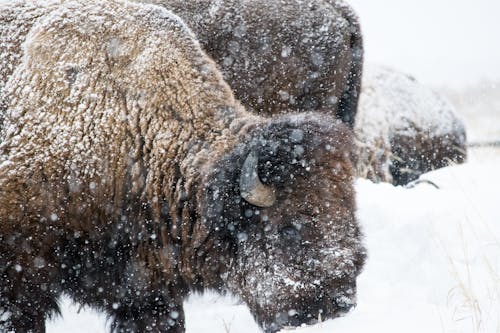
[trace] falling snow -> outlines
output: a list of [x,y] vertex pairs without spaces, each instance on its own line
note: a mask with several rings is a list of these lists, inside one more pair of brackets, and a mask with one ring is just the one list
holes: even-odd
[[[2,133],[0,165],[2,192],[9,188],[7,179],[23,179],[12,205],[3,208],[2,227],[12,222],[8,237],[1,235],[0,273],[6,285],[37,275],[36,292],[62,294],[62,316],[47,321],[47,333],[79,332],[105,333],[115,322],[96,309],[107,309],[109,313],[126,313],[144,298],[168,312],[160,321],[149,313],[139,318],[145,332],[158,326],[173,327],[186,320],[186,332],[256,333],[260,331],[255,319],[266,329],[275,330],[307,313],[297,332],[495,332],[500,326],[499,259],[500,219],[498,200],[500,157],[497,147],[470,151],[467,164],[447,167],[421,176],[428,181],[411,189],[357,179],[353,190],[349,181],[337,183],[331,179],[351,179],[346,169],[348,155],[343,139],[325,140],[324,132],[333,137],[342,131],[327,123],[333,119],[310,113],[267,120],[245,113],[185,23],[167,11],[129,3],[123,20],[114,20],[115,9],[102,7],[102,3],[39,1],[36,7],[22,0],[0,0],[2,15],[13,18],[1,26],[0,49],[6,54],[0,60],[0,102]],[[366,66],[356,131],[360,142],[386,150],[393,131],[413,135],[415,128],[427,128],[432,135],[463,135],[463,123],[452,105],[426,85],[416,85],[411,77],[383,67]],[[280,184],[279,209],[256,208],[240,197],[233,182],[246,155],[253,149],[266,157],[257,168],[261,187]],[[232,34],[218,63],[224,73],[253,73],[262,64],[253,61],[243,40],[252,34],[252,26],[236,17],[221,25]],[[298,49],[294,43],[275,44],[270,30],[259,40],[258,51],[285,62],[296,63],[305,50],[309,67],[306,82],[316,82],[332,58],[318,48]],[[216,290],[223,281],[234,294],[193,294],[185,301],[171,297],[188,294],[183,283],[168,282],[168,288],[151,289],[151,276],[184,270],[185,279],[200,289],[200,279],[221,279],[209,287]],[[321,101],[301,101],[294,85],[273,86],[274,101],[290,107],[332,107],[339,104],[339,95],[328,91]],[[466,116],[465,123],[473,128],[474,137],[481,139],[488,122],[499,122],[498,114],[474,105],[475,112],[486,116],[486,122],[477,122],[476,114]],[[156,78],[153,74],[166,63],[162,60],[195,69]],[[53,256],[38,250],[37,246],[65,232],[67,237],[55,246]],[[4,308],[4,299],[0,297],[0,332],[17,313]],[[223,0],[215,0],[205,12],[219,23]],[[200,203],[204,216],[187,230],[180,218],[191,218]],[[365,251],[358,228],[362,227],[369,260],[354,286]],[[321,33],[343,27],[344,22],[327,22],[318,26]],[[79,40],[51,38],[68,29],[83,37]],[[31,272],[65,272],[56,283],[47,283],[47,276]],[[243,86],[243,97],[270,83],[259,76],[256,90]],[[18,297],[35,309],[38,300],[29,292]],[[328,300],[302,309],[298,298]],[[68,295],[88,303],[98,298],[95,309],[72,303]],[[89,220],[71,219],[71,214],[82,217],[91,209],[100,211]],[[305,31],[300,40],[307,45],[319,36]],[[34,228],[13,224],[29,215]],[[164,101],[156,91],[175,91],[171,100]],[[154,51],[167,49],[173,57],[165,60]],[[340,318],[325,321],[325,315],[338,310]],[[124,194],[126,205],[118,207],[113,200]],[[343,45],[343,36],[334,34],[332,44]],[[193,192],[202,181],[206,197]],[[44,200],[31,196],[30,189],[39,190]],[[130,248],[142,248],[136,257],[130,258]],[[11,256],[12,248],[27,255],[19,258]],[[232,76],[230,84],[249,82]],[[322,156],[334,157],[336,162],[321,162]],[[157,186],[159,182],[171,192],[162,193]],[[485,99],[482,90],[469,96]],[[355,198],[357,209],[344,202]],[[108,31],[104,42],[94,38]],[[256,98],[256,109],[267,99]],[[128,315],[120,325],[132,325]],[[312,1],[310,11],[315,12],[318,1]],[[60,154],[64,163],[51,163]],[[125,177],[130,185],[118,188]],[[185,54],[185,49],[194,50],[195,56]],[[141,24],[142,17],[149,17],[148,24]],[[382,159],[384,152],[369,156]],[[310,24],[299,19],[293,25]],[[90,63],[98,69],[89,74]],[[499,103],[481,101],[489,107]],[[227,249],[237,247],[238,256]],[[162,35],[165,28],[175,34]],[[168,220],[168,228],[157,223]],[[82,260],[68,260],[77,254]],[[168,116],[158,119],[167,108]],[[487,134],[495,138],[499,131]]]

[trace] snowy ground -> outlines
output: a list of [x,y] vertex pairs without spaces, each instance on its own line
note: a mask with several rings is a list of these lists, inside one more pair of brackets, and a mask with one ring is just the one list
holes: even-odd
[[[445,168],[422,176],[438,185],[439,189],[423,184],[411,189],[357,180],[358,215],[364,231],[370,259],[359,279],[357,308],[344,317],[293,331],[298,333],[343,332],[500,332],[500,148],[477,148],[469,152],[469,161],[463,165]],[[500,3],[492,0],[465,1],[443,0],[404,1],[394,0],[369,1],[350,0],[361,16],[367,49],[367,61],[382,63],[413,74],[422,82],[437,87],[448,96],[465,119],[470,140],[477,141],[500,139],[500,68],[496,62],[500,57],[500,43],[490,40],[500,32],[500,24],[496,17]],[[187,333],[255,333],[259,331],[246,307],[231,298],[211,294],[203,296],[193,296],[186,304]],[[48,333],[104,333],[106,318],[88,309],[81,309],[64,299],[63,317],[49,322]]]

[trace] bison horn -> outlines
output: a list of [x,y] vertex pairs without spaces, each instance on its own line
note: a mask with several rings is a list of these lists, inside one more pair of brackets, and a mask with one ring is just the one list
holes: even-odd
[[251,204],[260,207],[271,207],[274,203],[276,199],[276,196],[274,188],[263,184],[259,178],[257,169],[258,159],[254,152],[250,152],[247,157],[241,169],[241,174],[239,182],[241,197]]

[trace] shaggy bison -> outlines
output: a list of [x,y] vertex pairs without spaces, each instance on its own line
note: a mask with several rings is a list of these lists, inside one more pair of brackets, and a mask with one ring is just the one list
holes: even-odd
[[364,262],[365,252],[355,214],[355,199],[352,181],[350,129],[326,115],[311,113],[270,118],[255,117],[240,106],[211,59],[205,55],[191,31],[174,15],[161,7],[118,1],[51,1],[38,2],[14,1],[0,3],[1,55],[3,122],[0,139],[0,327],[1,331],[44,332],[44,319],[58,312],[57,299],[63,292],[82,304],[99,308],[111,315],[113,332],[184,332],[183,300],[191,290],[229,290],[243,299],[265,332],[274,332],[285,326],[314,322],[317,317],[332,318],[348,311],[355,303],[356,279]]
[[416,179],[423,173],[455,163],[463,163],[466,158],[466,136],[465,127],[452,106],[443,98],[408,75],[384,67],[371,65],[365,69],[358,113],[356,118],[355,131],[358,140],[357,149],[358,162],[356,174],[374,181],[382,181],[391,182],[396,185],[404,185]]
[[324,110],[353,126],[359,95],[363,57],[362,37],[357,17],[350,7],[341,0],[282,1],[278,0],[222,0],[218,1],[204,0],[144,0],[148,2],[163,5],[181,17],[196,34],[205,51],[218,63],[224,77],[234,91],[236,97],[249,109],[260,114],[272,115],[293,111],[309,111]]

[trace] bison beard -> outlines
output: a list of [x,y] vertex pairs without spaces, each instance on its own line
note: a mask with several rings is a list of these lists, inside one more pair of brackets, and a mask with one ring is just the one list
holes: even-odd
[[[266,128],[254,134],[218,163],[223,168],[217,168],[208,178],[204,204],[202,210],[211,230],[219,230],[212,237],[218,237],[220,243],[235,242],[230,256],[232,263],[230,270],[223,274],[223,279],[231,291],[240,296],[249,306],[256,319],[267,332],[273,332],[285,326],[297,326],[303,323],[312,323],[321,318],[333,318],[349,310],[355,303],[356,278],[364,262],[364,250],[360,242],[361,235],[354,216],[355,207],[350,156],[350,135],[342,125],[310,119],[310,113],[274,121]],[[262,181],[276,190],[276,202],[270,208],[258,208],[240,199],[237,183],[240,168],[233,168],[252,152],[256,152],[259,162],[257,169]]]
[[19,52],[8,76],[1,97],[5,104],[5,118],[0,140],[0,327],[1,331],[44,332],[44,319],[58,312],[57,299],[63,292],[79,303],[99,308],[111,315],[113,332],[184,332],[183,301],[191,290],[229,290],[241,297],[266,332],[273,332],[284,326],[313,322],[317,317],[332,318],[347,311],[355,302],[355,280],[363,264],[365,253],[356,219],[352,175],[350,130],[324,114],[306,113],[269,119],[252,116],[238,104],[213,62],[203,53],[193,35],[178,18],[160,7],[117,1],[73,2],[56,3],[34,12],[31,4],[1,4],[0,17],[7,30],[22,27],[15,42],[19,46],[27,36],[23,48],[0,49],[2,53]]

